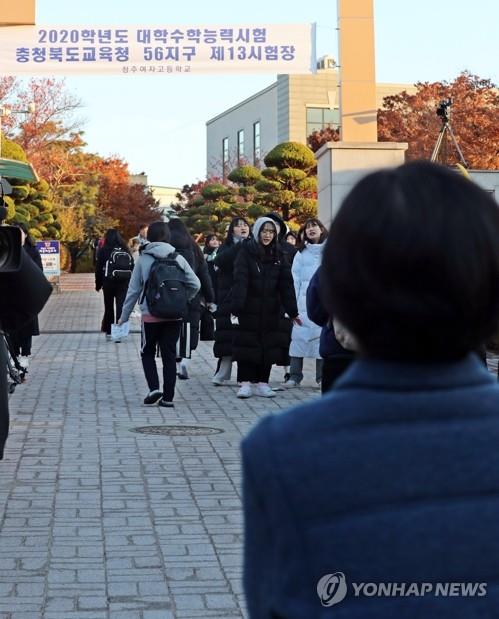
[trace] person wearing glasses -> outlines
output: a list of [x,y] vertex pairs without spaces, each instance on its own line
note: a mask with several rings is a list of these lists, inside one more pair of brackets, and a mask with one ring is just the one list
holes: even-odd
[[234,266],[234,280],[231,309],[235,328],[233,340],[233,358],[238,362],[238,381],[242,384],[236,397],[249,398],[254,394],[261,397],[274,397],[275,393],[269,385],[269,380],[272,364],[281,364],[283,352],[289,345],[289,341],[282,341],[286,337],[278,328],[282,306],[295,324],[301,324],[298,312],[290,265],[279,246],[277,240],[278,231],[275,222],[270,217],[260,217],[253,226],[253,239],[242,245]]

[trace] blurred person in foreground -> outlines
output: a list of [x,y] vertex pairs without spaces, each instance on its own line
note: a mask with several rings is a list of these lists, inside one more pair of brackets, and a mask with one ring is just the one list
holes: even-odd
[[[349,330],[358,343],[359,357],[335,384],[335,389],[321,399],[263,419],[242,443],[245,528],[244,584],[250,619],[322,619],[333,615],[342,619],[408,619],[425,616],[448,619],[495,616],[499,607],[499,454],[499,387],[474,352],[496,330],[499,314],[499,211],[496,202],[475,184],[447,169],[423,161],[367,175],[349,193],[332,225],[324,253],[321,283],[328,313]],[[352,583],[420,583],[456,583],[477,583],[474,595],[439,596],[433,591],[424,595],[355,595]]]

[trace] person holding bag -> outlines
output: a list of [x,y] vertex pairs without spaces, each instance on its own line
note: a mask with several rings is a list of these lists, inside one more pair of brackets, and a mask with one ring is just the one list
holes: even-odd
[[[170,235],[168,224],[158,221],[149,226],[147,234],[148,245],[146,244],[134,268],[118,325],[128,321],[133,308],[139,299],[142,319],[141,355],[143,368],[149,391],[144,400],[145,405],[158,404],[163,407],[172,407],[176,382],[176,348],[182,322],[187,316],[189,301],[196,295],[200,288],[199,280],[185,259],[176,253],[174,247],[169,243]],[[163,366],[163,390],[159,390],[159,380],[155,357],[158,345],[160,350]]]
[[106,335],[106,340],[111,340],[111,327],[117,317],[121,315],[123,303],[127,292],[128,285],[134,265],[134,262],[128,247],[118,230],[110,228],[106,231],[104,244],[98,253],[95,274],[95,288],[97,292],[103,289],[104,301],[104,314],[101,325],[101,329]]
[[275,393],[268,384],[272,365],[281,363],[283,351],[287,351],[289,340],[283,341],[284,334],[278,329],[282,306],[296,325],[301,325],[289,263],[277,244],[278,229],[275,222],[270,217],[259,217],[253,227],[253,239],[242,246],[235,263],[231,306],[236,325],[233,341],[233,355],[238,364],[238,381],[242,384],[236,397],[249,399],[253,394],[252,386],[255,386],[255,395],[262,397],[275,397]]

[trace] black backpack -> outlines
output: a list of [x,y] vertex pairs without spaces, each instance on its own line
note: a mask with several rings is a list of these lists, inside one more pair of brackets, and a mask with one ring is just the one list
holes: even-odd
[[144,288],[142,300],[146,299],[148,308],[151,315],[159,318],[175,320],[188,318],[188,301],[185,275],[176,259],[178,255],[174,252],[165,258],[156,258],[151,266],[148,278]]
[[128,280],[130,279],[133,267],[133,260],[130,254],[121,248],[114,248],[109,258],[106,262],[104,272],[104,277],[108,280]]

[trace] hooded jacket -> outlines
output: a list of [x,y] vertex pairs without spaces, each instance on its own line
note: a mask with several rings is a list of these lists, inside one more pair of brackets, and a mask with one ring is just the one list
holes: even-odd
[[[165,258],[175,252],[175,248],[168,243],[162,242],[153,242],[147,244],[143,250],[139,258],[135,264],[129,284],[127,295],[125,300],[120,318],[124,322],[128,321],[133,308],[140,297],[140,309],[143,314],[150,314],[145,297],[142,300],[144,286],[148,279],[151,267],[156,258]],[[184,273],[186,278],[186,286],[188,299],[190,300],[196,295],[200,288],[200,281],[184,258],[177,254],[176,259],[177,263]]]

